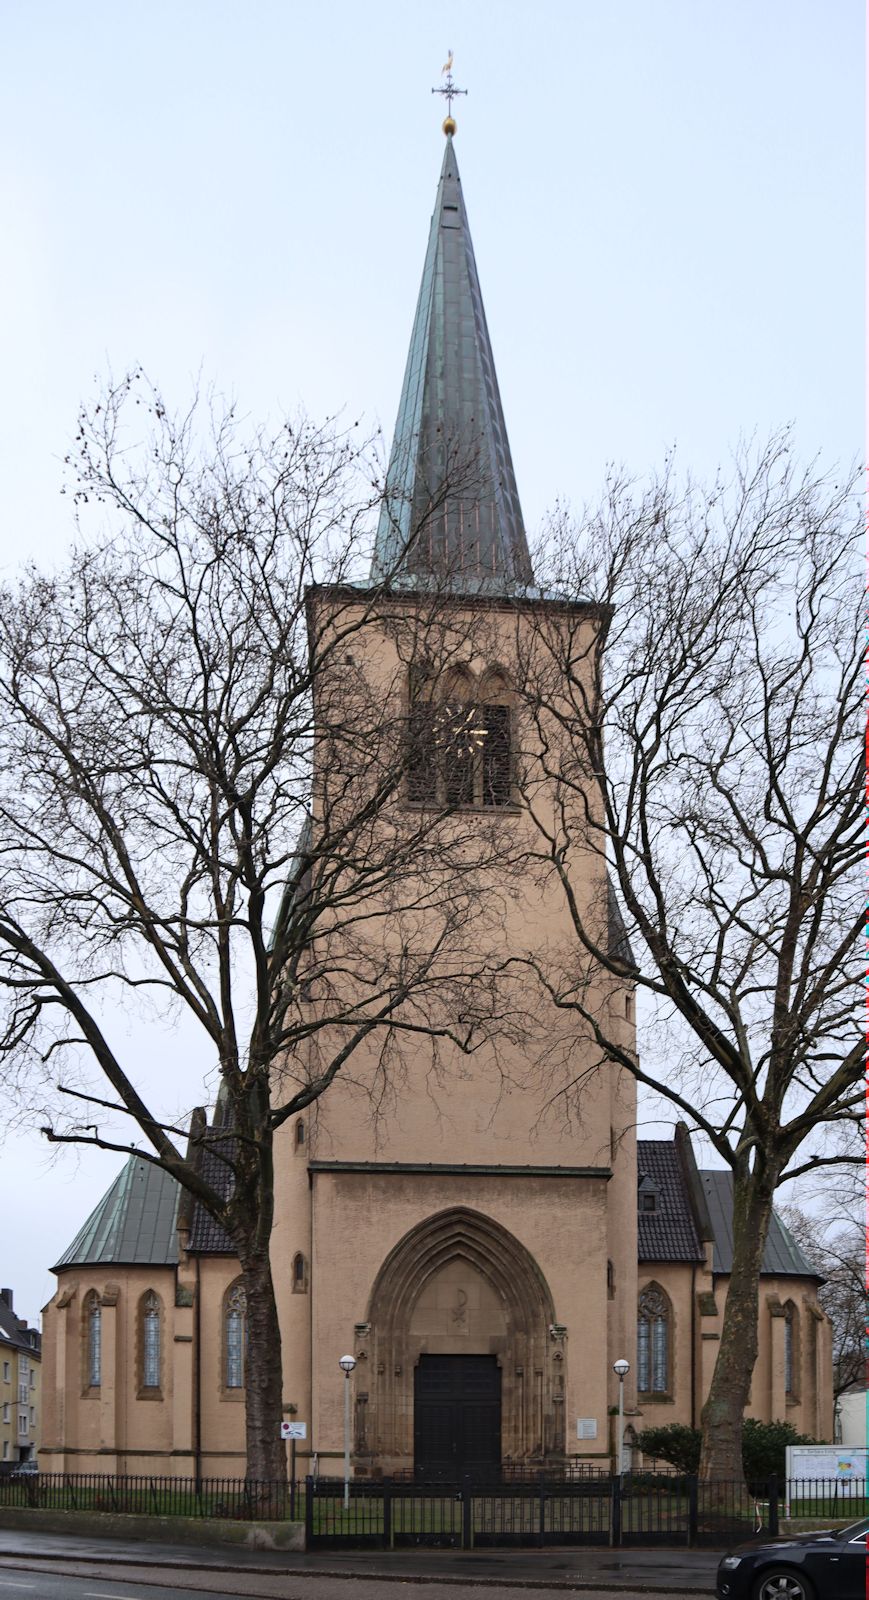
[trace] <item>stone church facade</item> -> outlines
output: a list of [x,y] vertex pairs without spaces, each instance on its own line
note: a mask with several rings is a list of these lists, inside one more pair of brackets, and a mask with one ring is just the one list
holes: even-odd
[[[714,1365],[729,1267],[727,1174],[698,1172],[683,1128],[670,1140],[637,1142],[635,1080],[613,1064],[593,1066],[577,1117],[565,1119],[558,1092],[577,1071],[577,1040],[555,1024],[536,1048],[502,1041],[467,1058],[445,1052],[437,1073],[406,1071],[400,1092],[373,1119],[369,1110],[378,1061],[361,1053],[311,1112],[284,1126],[276,1143],[276,1214],[271,1250],[282,1334],[285,1413],[307,1425],[304,1455],[315,1454],[324,1471],[342,1452],[344,1385],[338,1358],[353,1353],[353,1455],[355,1472],[482,1470],[502,1462],[609,1461],[618,1384],[611,1363],[626,1355],[629,1427],[697,1421]],[[46,1470],[235,1475],[243,1470],[244,1297],[230,1243],[219,1227],[154,1167],[133,1156],[56,1266],[58,1290],[45,1312],[42,1464]],[[514,833],[517,854],[531,825],[513,800],[509,775],[515,713],[510,694],[535,617],[587,631],[599,625],[593,607],[559,607],[535,590],[452,136],[447,140],[405,376],[373,569],[376,581],[406,548],[407,584],[396,588],[395,607],[410,608],[429,577],[452,573],[452,613],[485,618],[485,646],[456,664],[448,698],[474,707],[490,740],[459,804]],[[752,1413],[785,1418],[815,1437],[831,1437],[830,1329],[817,1304],[817,1278],[777,1220],[765,1256]],[[495,957],[519,947],[544,954],[569,934],[564,899],[530,876],[481,932]],[[471,438],[484,470],[453,495],[414,542],[408,531],[444,465],[448,440]],[[572,888],[585,907],[599,907],[602,936],[618,947],[626,938],[602,861],[592,852],[575,864]],[[627,1051],[635,1048],[633,986],[599,976],[600,1004]],[[387,629],[359,670],[394,674]],[[407,804],[425,804],[429,773],[410,775]],[[310,601],[328,612],[328,591]],[[581,1065],[597,1061],[590,1041]]]

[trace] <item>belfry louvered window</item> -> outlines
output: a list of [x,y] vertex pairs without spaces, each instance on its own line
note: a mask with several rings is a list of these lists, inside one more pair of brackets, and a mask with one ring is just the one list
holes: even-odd
[[472,807],[499,808],[511,805],[513,795],[512,716],[510,704],[486,702],[469,694],[467,698],[426,698],[418,694],[412,700],[408,722],[406,766],[406,795],[410,802],[459,808]]

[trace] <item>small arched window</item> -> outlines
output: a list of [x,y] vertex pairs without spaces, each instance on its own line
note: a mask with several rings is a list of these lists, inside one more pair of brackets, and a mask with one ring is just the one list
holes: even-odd
[[141,1321],[142,1381],[142,1388],[148,1390],[160,1389],[161,1359],[161,1327],[160,1302],[154,1291],[148,1291],[142,1298],[140,1311]]
[[305,1144],[306,1133],[304,1121],[300,1118],[295,1124],[295,1146],[297,1150],[303,1148]]
[[242,1284],[236,1281],[227,1291],[224,1302],[224,1354],[225,1388],[234,1390],[243,1388],[244,1382],[246,1331],[246,1295]]
[[86,1388],[96,1388],[101,1386],[101,1305],[99,1296],[95,1290],[90,1292],[86,1298],[84,1307],[85,1329],[85,1368]]
[[292,1267],[292,1292],[297,1293],[303,1293],[307,1291],[307,1267],[304,1255],[300,1252],[293,1256]]
[[615,1269],[612,1260],[607,1259],[607,1292],[610,1299],[615,1298]]
[[672,1325],[670,1302],[660,1286],[653,1283],[645,1288],[639,1298],[637,1340],[637,1385],[639,1394],[668,1394],[670,1390],[670,1373]]
[[788,1399],[795,1399],[797,1394],[798,1350],[798,1313],[793,1301],[787,1301],[784,1308],[784,1344],[785,1392]]

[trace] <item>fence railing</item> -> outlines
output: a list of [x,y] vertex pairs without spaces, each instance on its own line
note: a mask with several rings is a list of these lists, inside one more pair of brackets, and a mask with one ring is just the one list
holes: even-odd
[[262,1521],[305,1520],[308,1547],[449,1545],[461,1548],[544,1544],[728,1545],[761,1533],[776,1536],[785,1517],[854,1520],[869,1514],[869,1492],[864,1480],[801,1480],[707,1484],[693,1477],[636,1473],[617,1478],[585,1464],[569,1464],[563,1468],[504,1467],[486,1481],[423,1482],[407,1473],[380,1480],[352,1480],[345,1509],[343,1479],[307,1477],[305,1484],[241,1479],[34,1473],[0,1474],[0,1509],[11,1507],[78,1512]]
[[50,1510],[240,1520],[294,1520],[301,1507],[300,1486],[276,1481],[92,1474],[0,1474],[0,1508],[15,1507]]
[[825,1482],[779,1484],[776,1479],[748,1486],[743,1481],[709,1484],[692,1477],[638,1473],[618,1477],[550,1471],[520,1478],[510,1471],[490,1481],[422,1482],[403,1475],[376,1481],[352,1480],[346,1507],[343,1479],[307,1478],[305,1502],[306,1543],[309,1548],[363,1547],[393,1548],[411,1545],[445,1545],[464,1549],[491,1546],[563,1544],[700,1546],[725,1547],[760,1534],[778,1535],[784,1496],[793,1515],[856,1519],[867,1512],[866,1485]]

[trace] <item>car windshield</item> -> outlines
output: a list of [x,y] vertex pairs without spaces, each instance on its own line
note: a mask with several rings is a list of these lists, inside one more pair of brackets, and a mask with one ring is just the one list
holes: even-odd
[[839,1536],[843,1541],[847,1541],[861,1537],[865,1538],[869,1527],[869,1518],[864,1518],[839,1531]]

